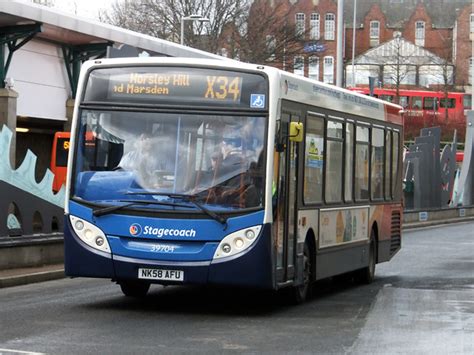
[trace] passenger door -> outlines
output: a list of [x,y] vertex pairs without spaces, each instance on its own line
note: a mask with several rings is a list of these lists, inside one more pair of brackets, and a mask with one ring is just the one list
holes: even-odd
[[276,147],[275,158],[277,176],[275,189],[276,200],[273,206],[277,208],[274,212],[274,240],[276,240],[277,262],[277,283],[283,283],[294,280],[295,274],[296,229],[297,229],[296,217],[297,211],[297,193],[298,189],[297,176],[299,147],[297,143],[289,140],[289,126],[291,121],[299,122],[301,117],[297,114],[289,112],[283,112],[281,118],[278,136],[278,143]]

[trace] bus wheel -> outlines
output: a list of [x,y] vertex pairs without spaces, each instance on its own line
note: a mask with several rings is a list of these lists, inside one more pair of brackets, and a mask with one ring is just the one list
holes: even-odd
[[304,267],[303,272],[303,283],[298,286],[294,286],[292,290],[293,295],[292,296],[294,303],[299,304],[304,302],[310,296],[311,290],[311,270],[312,270],[310,250],[309,246],[307,242],[305,242],[304,246],[303,259],[303,263]]
[[376,256],[376,242],[374,230],[372,230],[370,239],[369,252],[369,262],[368,266],[360,270],[359,271],[359,278],[362,283],[369,284],[373,281],[375,276]]
[[147,293],[150,287],[150,283],[146,282],[134,281],[120,281],[119,284],[124,295],[128,297],[144,297]]

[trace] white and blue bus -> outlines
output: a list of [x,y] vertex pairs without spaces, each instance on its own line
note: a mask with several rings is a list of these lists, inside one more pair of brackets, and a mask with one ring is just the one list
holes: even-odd
[[354,272],[368,283],[374,278],[375,264],[390,260],[401,247],[401,166],[402,118],[399,106],[268,67],[227,61],[172,58],[129,58],[88,61],[82,68],[74,113],[68,169],[65,217],[65,271],[67,276],[105,278],[116,281],[126,296],[144,296],[151,285],[213,284],[272,289],[291,287],[296,301],[304,301],[314,281],[343,273]]

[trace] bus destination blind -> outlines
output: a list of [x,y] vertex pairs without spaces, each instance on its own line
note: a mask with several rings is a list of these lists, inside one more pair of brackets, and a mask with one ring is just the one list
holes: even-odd
[[250,107],[250,95],[266,95],[267,89],[266,81],[262,76],[253,74],[229,71],[195,68],[142,67],[140,68],[116,68],[95,70],[91,72],[85,97],[85,101],[106,101],[132,103],[164,104],[215,105],[223,105],[235,107]]

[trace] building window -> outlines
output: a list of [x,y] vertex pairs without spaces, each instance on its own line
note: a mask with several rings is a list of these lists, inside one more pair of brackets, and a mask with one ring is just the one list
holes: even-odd
[[325,15],[325,31],[324,36],[325,40],[334,40],[335,38],[335,15],[331,13],[329,13]]
[[308,72],[308,77],[311,79],[315,80],[319,80],[319,57],[314,56],[310,56],[312,57],[309,57]]
[[293,70],[294,74],[304,76],[304,57],[302,56],[295,56],[294,59],[294,65]]
[[423,21],[417,21],[415,24],[415,44],[419,46],[424,46],[425,42],[425,22]]
[[317,13],[312,13],[310,19],[310,39],[313,40],[319,40],[320,38],[320,15]]
[[326,56],[328,57],[324,57],[324,76],[323,81],[326,83],[333,84],[334,80],[334,58],[331,56]]
[[379,45],[380,29],[380,22],[378,21],[371,21],[370,24],[370,46],[375,46]]
[[305,29],[305,14],[303,13],[296,13],[295,18],[295,22],[296,26],[295,30],[296,32],[296,36],[301,37],[305,36],[304,35]]
[[267,35],[266,38],[267,61],[274,61],[275,59],[276,44],[276,40],[274,36],[272,35]]
[[468,83],[472,85],[473,80],[472,75],[473,77],[473,57],[470,57],[469,60],[468,77]]
[[471,13],[470,16],[470,32],[473,33],[474,33],[474,13]]

